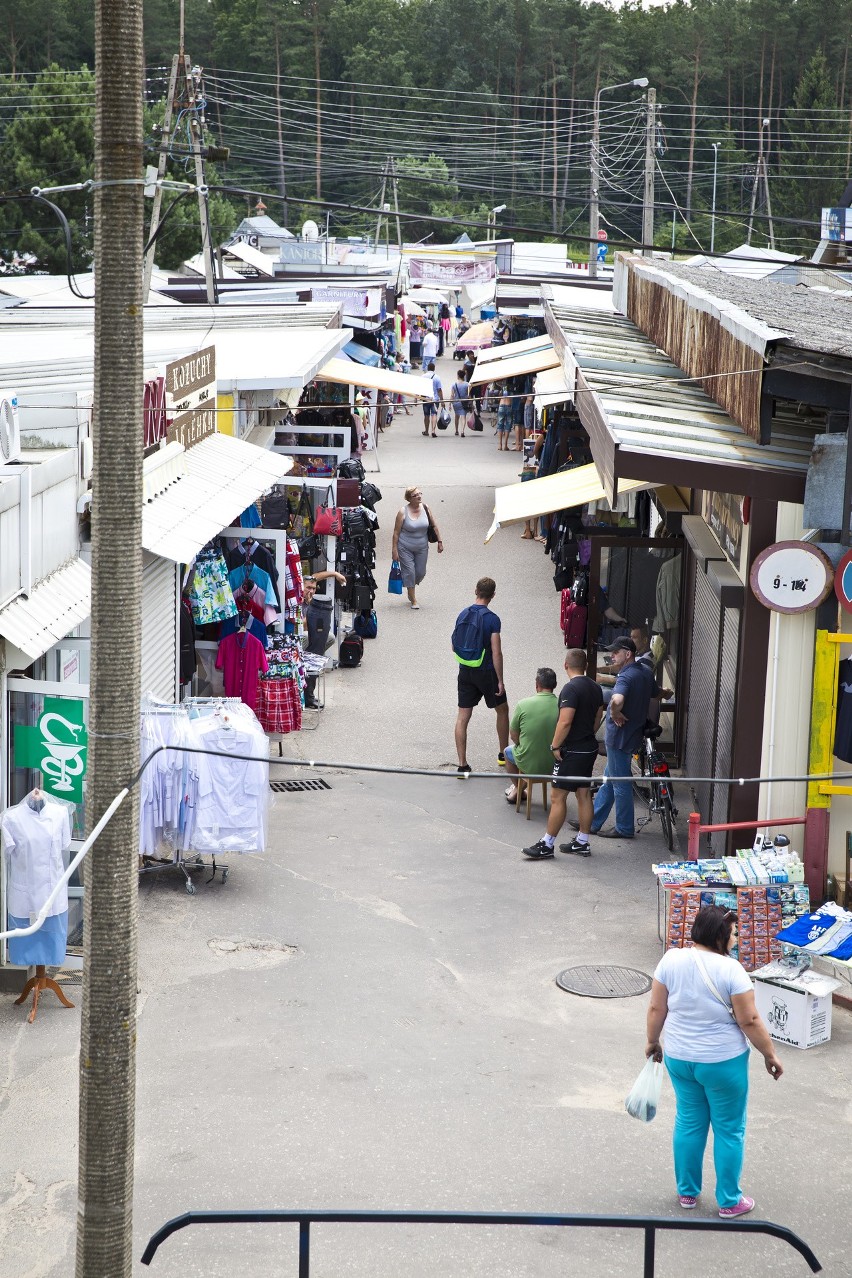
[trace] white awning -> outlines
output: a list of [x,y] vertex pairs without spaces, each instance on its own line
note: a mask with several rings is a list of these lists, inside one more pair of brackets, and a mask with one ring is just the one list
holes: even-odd
[[574,391],[569,389],[564,369],[561,365],[556,367],[543,370],[536,375],[534,386],[535,405],[540,410],[546,407],[573,399]]
[[[507,524],[535,518],[568,508],[604,499],[605,490],[595,464],[590,464],[542,478],[500,487],[495,490],[494,520],[484,539],[487,543],[498,529]],[[655,486],[641,481],[629,481],[619,482],[619,493]]]
[[550,336],[546,333],[537,336],[496,346],[480,351],[477,356],[477,364],[510,358],[534,352],[554,349]]
[[332,358],[318,372],[316,379],[427,399],[433,399],[432,378],[411,374],[404,374],[378,367],[371,367],[354,363],[340,358]]
[[[292,469],[293,458],[261,449],[245,441],[217,433],[179,454],[180,444],[169,445],[170,456],[177,459],[167,464],[169,483],[143,506],[142,546],[149,552],[177,563],[190,563],[205,544],[225,528],[234,525],[244,510]],[[148,490],[152,491],[158,485],[149,483]],[[157,463],[157,454],[150,461]]]
[[91,611],[91,572],[89,564],[76,557],[36,584],[28,597],[18,597],[0,611],[0,633],[12,645],[34,661],[88,618]]
[[479,360],[470,379],[470,386],[493,381],[501,381],[520,376],[525,376],[546,369],[556,367],[561,362],[552,345],[548,344],[545,348],[512,357],[507,357],[497,361],[492,360],[480,365]]
[[267,277],[275,277],[275,258],[264,253],[258,249],[241,241],[236,241],[223,248],[224,254],[233,256],[243,261]]

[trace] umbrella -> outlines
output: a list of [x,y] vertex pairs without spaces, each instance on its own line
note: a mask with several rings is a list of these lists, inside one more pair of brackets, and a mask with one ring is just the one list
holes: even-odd
[[413,299],[420,303],[431,304],[441,304],[448,301],[448,294],[428,287],[420,287],[414,286],[414,291],[410,291],[409,294]]
[[465,332],[456,342],[456,348],[463,350],[472,350],[490,347],[494,340],[494,330],[491,321],[485,321],[474,325]]
[[425,310],[409,295],[405,295],[399,298],[399,304],[403,306],[407,315],[420,316],[422,317],[426,315]]

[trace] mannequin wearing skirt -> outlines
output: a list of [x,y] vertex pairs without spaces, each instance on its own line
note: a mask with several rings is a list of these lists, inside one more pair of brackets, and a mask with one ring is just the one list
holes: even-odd
[[[34,921],[64,872],[63,854],[71,842],[71,808],[35,789],[20,803],[6,810],[0,817],[0,828],[7,865],[7,911],[9,928],[27,928]],[[34,996],[30,1022],[34,1019],[41,989],[50,988],[65,1006],[71,1006],[57,984],[45,975],[45,967],[62,965],[66,955],[68,918],[68,886],[64,884],[41,927],[31,935],[10,938],[8,944],[9,959],[15,965],[27,967],[35,965],[37,971],[16,1003],[23,1003],[32,989]]]

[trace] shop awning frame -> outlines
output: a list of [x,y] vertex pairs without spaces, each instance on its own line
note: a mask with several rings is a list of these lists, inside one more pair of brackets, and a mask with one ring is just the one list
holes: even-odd
[[482,350],[477,355],[477,365],[489,362],[498,361],[547,349],[554,350],[553,343],[549,335],[545,333],[537,336],[503,344]]
[[143,509],[142,546],[151,553],[176,563],[189,564],[208,542],[225,528],[237,523],[243,511],[276,483],[282,481],[292,468],[293,458],[259,448],[249,442],[216,433],[188,449],[173,443],[149,460],[165,474],[158,484],[150,473],[145,473],[146,499]]
[[494,381],[501,381],[520,376],[526,376],[559,366],[560,358],[552,344],[549,343],[542,348],[517,355],[509,355],[499,360],[491,360],[481,364],[478,360],[470,380],[471,386]]
[[370,367],[334,357],[324,365],[317,374],[317,380],[326,381],[384,391],[390,393],[431,400],[433,397],[432,378],[411,374],[404,374],[378,367]]
[[70,560],[35,585],[28,596],[17,597],[0,610],[0,634],[14,647],[35,661],[89,617],[91,612],[91,570],[89,564],[79,557]]
[[[606,495],[603,482],[594,464],[590,464],[545,477],[500,487],[495,490],[494,520],[485,537],[486,544],[500,528],[508,524],[534,519],[561,510],[604,499]],[[656,485],[631,480],[624,483],[620,491],[632,491]]]
[[630,480],[746,495],[769,500],[801,503],[816,428],[789,417],[774,421],[771,444],[762,446],[745,434],[733,419],[628,320],[618,316],[594,315],[549,303],[544,320],[569,379],[576,377],[575,403],[578,415],[589,435],[591,450],[611,505]]

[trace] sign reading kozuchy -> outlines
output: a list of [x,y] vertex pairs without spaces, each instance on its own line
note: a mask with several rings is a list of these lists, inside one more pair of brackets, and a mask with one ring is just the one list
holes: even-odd
[[178,415],[189,411],[215,397],[216,366],[215,346],[210,346],[166,365],[165,386],[167,411],[171,414]]

